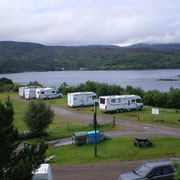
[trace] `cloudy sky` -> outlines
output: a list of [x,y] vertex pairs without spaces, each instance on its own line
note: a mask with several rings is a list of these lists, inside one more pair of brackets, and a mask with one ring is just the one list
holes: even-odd
[[35,42],[47,45],[68,45],[66,46],[97,44],[101,45],[108,44],[127,45],[141,42],[158,43],[180,43],[180,0],[0,0],[0,41],[16,41]]

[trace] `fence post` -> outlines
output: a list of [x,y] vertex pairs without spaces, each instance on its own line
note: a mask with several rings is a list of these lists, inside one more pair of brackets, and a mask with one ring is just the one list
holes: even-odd
[[113,120],[114,124],[115,126],[116,124],[115,115]]
[[137,112],[137,120],[139,120],[139,112]]

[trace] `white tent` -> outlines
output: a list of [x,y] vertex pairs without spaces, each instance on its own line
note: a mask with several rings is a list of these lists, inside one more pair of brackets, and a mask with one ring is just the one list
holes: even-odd
[[33,176],[32,180],[53,180],[53,178],[50,166],[49,164],[41,164],[39,168],[34,172],[33,171],[34,176]]

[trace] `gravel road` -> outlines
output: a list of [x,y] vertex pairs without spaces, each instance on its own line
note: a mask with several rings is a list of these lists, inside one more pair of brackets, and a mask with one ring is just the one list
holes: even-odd
[[[120,130],[116,131],[106,132],[111,135],[113,136],[111,137],[117,137],[136,136],[142,135],[151,136],[159,136],[176,137],[180,137],[180,127],[170,127],[158,125],[149,124],[145,123],[140,123],[135,121],[124,119],[116,119],[116,124],[123,127],[124,128],[120,128]],[[88,122],[91,120],[93,120],[93,115],[88,114],[74,111],[67,110],[62,108],[53,107],[54,113],[55,111],[56,116],[64,117],[64,116],[69,118],[72,119],[77,119],[82,120]],[[112,121],[112,117],[107,117],[97,116],[97,121],[99,122],[103,122]]]

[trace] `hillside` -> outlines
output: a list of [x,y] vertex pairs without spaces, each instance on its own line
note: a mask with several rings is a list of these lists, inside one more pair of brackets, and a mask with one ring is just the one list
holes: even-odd
[[128,48],[148,48],[154,50],[180,50],[180,44],[175,44],[177,43],[171,44],[173,43],[169,44],[153,44],[143,43],[140,43],[136,44],[129,46],[125,47]]
[[79,46],[75,47],[55,46],[45,46],[40,44],[32,43],[8,42],[0,42],[0,73],[8,73],[28,71],[48,71],[71,70],[81,70],[79,69],[88,70],[125,70],[148,69],[170,69],[180,68],[180,44],[173,44],[163,45],[163,44],[152,46],[153,45],[142,44],[121,48],[117,46]]

